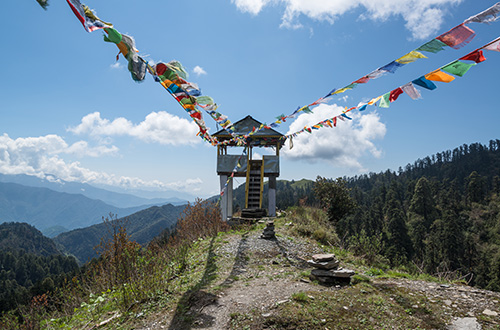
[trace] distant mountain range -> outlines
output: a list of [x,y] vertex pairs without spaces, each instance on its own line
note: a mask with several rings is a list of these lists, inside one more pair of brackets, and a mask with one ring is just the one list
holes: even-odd
[[55,178],[49,179],[40,179],[34,176],[22,175],[8,175],[0,174],[0,223],[7,222],[25,222],[35,227],[49,237],[54,237],[63,232],[96,224],[101,223],[103,218],[111,214],[121,218],[153,206],[159,206],[167,204],[178,205],[185,205],[188,201],[177,197],[163,198],[149,198],[139,197],[129,194],[110,191],[85,184],[61,181]]
[[85,228],[78,229],[63,233],[52,239],[63,248],[68,253],[74,255],[82,264],[97,256],[97,253],[94,248],[100,244],[102,238],[106,240],[110,238],[113,231],[113,226],[123,225],[126,229],[131,239],[144,246],[164,230],[174,227],[178,219],[185,207],[184,205],[178,206],[169,204],[159,207],[155,206],[138,212],[123,218],[107,223],[101,223]]
[[[120,208],[125,208],[149,205],[163,205],[169,203],[175,205],[182,205],[196,198],[191,195],[174,191],[157,192],[155,193],[147,191],[133,190],[133,194],[127,193],[117,188],[110,187],[102,188],[98,188],[88,184],[75,182],[68,182],[52,177],[47,177],[50,179],[41,179],[34,176],[24,175],[10,175],[0,174],[0,182],[9,183],[15,183],[30,187],[48,188],[54,191],[72,194],[80,194],[89,198],[100,200],[107,204]],[[146,197],[137,197],[139,196],[148,196]],[[169,196],[167,197],[158,197],[160,196]]]
[[85,227],[102,222],[102,216],[107,216],[110,212],[119,216],[126,216],[148,207],[144,206],[125,208],[120,208],[109,205],[99,200],[91,199],[80,194],[71,194],[58,192],[45,188],[29,187],[14,183],[0,183],[0,222],[25,222],[35,227],[43,232],[50,231],[55,227],[65,231],[78,228]]

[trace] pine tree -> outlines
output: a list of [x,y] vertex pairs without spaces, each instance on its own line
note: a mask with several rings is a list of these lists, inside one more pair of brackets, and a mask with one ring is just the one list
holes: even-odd
[[396,265],[404,264],[411,258],[412,252],[412,248],[411,241],[408,235],[408,228],[407,230],[405,215],[395,189],[392,184],[387,195],[386,212],[385,210],[386,225],[387,245],[386,256]]
[[434,200],[429,181],[424,176],[418,180],[410,203],[408,215],[409,221],[409,233],[412,240],[416,256],[420,261],[423,257],[425,252],[425,240],[432,224],[436,219],[438,215],[438,211],[435,205]]

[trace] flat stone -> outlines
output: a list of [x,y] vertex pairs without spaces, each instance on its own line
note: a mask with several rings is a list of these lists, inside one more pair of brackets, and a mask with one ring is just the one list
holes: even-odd
[[313,260],[308,260],[307,263],[311,266],[316,268],[328,270],[333,269],[338,267],[339,263],[339,261],[335,259],[332,259],[332,260],[324,262],[317,262]]
[[464,318],[458,318],[453,321],[451,325],[446,328],[448,330],[480,330],[482,326],[478,323],[476,318],[472,317],[466,317]]
[[329,277],[336,278],[334,277],[341,278],[349,278],[355,274],[355,271],[347,269],[330,270],[314,269],[311,271],[311,275],[318,277]]
[[335,257],[335,255],[333,254],[316,254],[312,256],[312,259],[316,262],[325,262],[333,260]]
[[335,277],[345,278],[349,278],[355,274],[355,272],[354,270],[344,269],[337,269],[339,270],[335,270],[331,271],[335,274]]
[[486,309],[482,312],[484,315],[491,316],[497,316],[498,314],[497,312],[489,310],[490,309]]

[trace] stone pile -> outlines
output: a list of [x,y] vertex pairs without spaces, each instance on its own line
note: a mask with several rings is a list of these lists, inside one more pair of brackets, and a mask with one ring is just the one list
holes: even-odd
[[311,266],[315,268],[311,272],[311,278],[317,280],[322,283],[327,284],[331,284],[341,282],[345,282],[349,283],[351,277],[356,273],[352,270],[346,269],[339,267],[339,261],[336,259],[334,254],[317,254],[312,256],[312,260],[308,260],[307,263]]
[[275,237],[275,230],[274,221],[271,220],[266,223],[266,226],[263,232],[260,237],[264,239],[274,239]]

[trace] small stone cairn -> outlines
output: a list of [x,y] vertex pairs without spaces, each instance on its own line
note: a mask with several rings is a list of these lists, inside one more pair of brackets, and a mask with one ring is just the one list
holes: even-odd
[[315,279],[322,283],[327,284],[331,284],[340,282],[344,282],[349,283],[351,278],[355,273],[355,271],[339,267],[339,260],[336,259],[334,254],[317,254],[312,256],[312,260],[308,260],[307,263],[311,266],[315,268],[311,272],[311,279]]
[[275,230],[274,221],[270,220],[272,221],[267,221],[266,226],[263,232],[260,237],[263,239],[273,239],[276,237],[275,234]]

